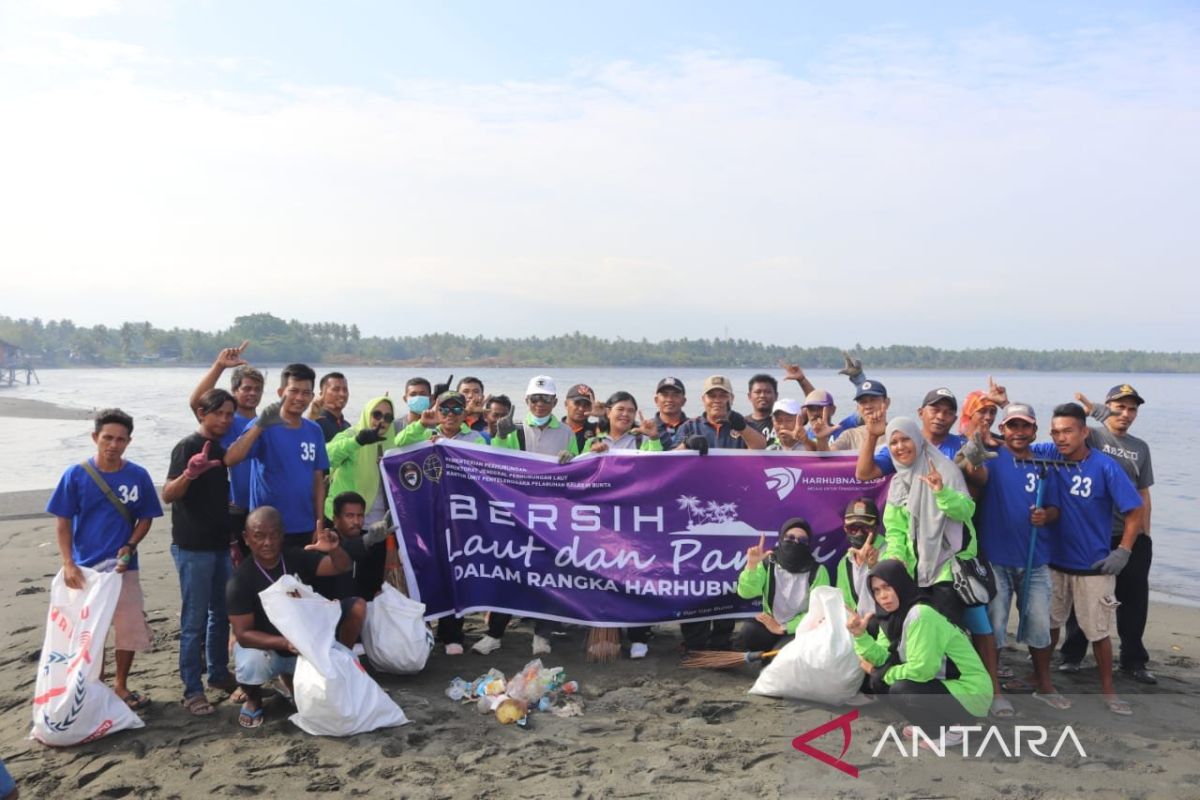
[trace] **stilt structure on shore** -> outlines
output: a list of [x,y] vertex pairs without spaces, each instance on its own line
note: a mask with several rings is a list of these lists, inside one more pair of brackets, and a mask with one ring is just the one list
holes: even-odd
[[21,349],[16,345],[0,340],[0,385],[11,386],[18,382],[20,373],[24,373],[24,383],[28,385],[34,382],[40,382],[30,360],[22,354]]

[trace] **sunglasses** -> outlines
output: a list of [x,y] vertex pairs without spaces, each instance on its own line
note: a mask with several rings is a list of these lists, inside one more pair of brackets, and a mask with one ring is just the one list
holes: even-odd
[[845,526],[847,530],[853,532],[870,533],[874,527],[859,523],[852,523]]
[[441,413],[449,415],[457,415],[465,413],[465,407],[460,405],[440,405],[438,408]]
[[531,395],[527,398],[530,403],[543,404],[553,404],[555,400],[555,397],[551,395],[539,394]]
[[371,418],[376,421],[382,420],[389,423],[394,422],[394,415],[390,413],[385,413],[378,410],[371,411]]

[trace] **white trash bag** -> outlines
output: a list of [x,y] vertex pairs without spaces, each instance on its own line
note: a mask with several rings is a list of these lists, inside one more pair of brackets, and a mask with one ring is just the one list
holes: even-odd
[[858,693],[863,675],[850,632],[846,628],[847,616],[841,592],[833,587],[821,586],[811,589],[808,613],[797,629],[795,636],[762,671],[749,693],[759,695],[807,700],[833,705],[848,704]]
[[380,594],[370,601],[362,634],[362,640],[367,657],[375,668],[389,673],[406,674],[418,673],[424,668],[434,644],[433,636],[424,620],[425,605],[407,597],[392,585],[385,583]]
[[120,574],[81,568],[85,581],[84,588],[77,590],[67,587],[61,568],[52,581],[46,632],[37,673],[32,711],[33,725],[30,736],[46,745],[67,746],[93,740],[117,731],[144,727],[144,723],[113,690],[100,681],[104,654],[104,645],[121,590],[122,578]]
[[293,680],[294,697],[298,712],[289,720],[311,735],[348,736],[381,728],[406,724],[408,720],[403,711],[365,671],[353,653],[335,640],[336,629],[341,613],[340,603],[322,597],[292,575],[285,575],[259,594],[265,612],[272,623],[300,652]]

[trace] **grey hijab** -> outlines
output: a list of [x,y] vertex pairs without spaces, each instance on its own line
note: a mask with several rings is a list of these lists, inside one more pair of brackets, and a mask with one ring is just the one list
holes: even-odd
[[935,447],[925,440],[920,425],[912,418],[898,417],[888,423],[884,439],[885,446],[890,444],[893,433],[897,431],[912,439],[916,450],[916,457],[911,465],[905,467],[893,459],[896,472],[889,487],[888,504],[906,507],[910,517],[909,535],[918,559],[916,574],[916,584],[924,588],[933,584],[940,570],[963,546],[962,522],[949,518],[937,505],[933,490],[919,477],[927,474],[932,466],[941,474],[943,486],[965,494],[968,490],[958,467]]

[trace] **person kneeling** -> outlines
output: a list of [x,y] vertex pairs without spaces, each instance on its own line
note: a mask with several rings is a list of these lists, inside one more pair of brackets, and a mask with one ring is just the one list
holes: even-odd
[[[971,717],[985,717],[992,701],[993,689],[991,679],[966,633],[952,623],[928,601],[899,560],[888,559],[878,563],[870,572],[870,584],[877,610],[864,616],[854,613],[847,622],[863,669],[868,674],[869,692],[889,696],[901,714],[930,738],[936,738],[939,728],[973,725]],[[962,732],[945,730],[945,744],[959,744],[962,739]],[[865,631],[872,617],[879,621],[879,633],[873,638]],[[905,728],[905,738],[912,736],[911,728]]]
[[830,585],[828,570],[814,560],[810,545],[811,527],[804,518],[796,517],[788,520],[781,526],[776,550],[764,552],[765,534],[761,537],[758,545],[748,549],[746,566],[739,575],[737,589],[739,596],[746,599],[761,597],[763,611],[754,619],[745,621],[737,633],[739,648],[752,651],[772,650],[785,636],[794,634],[807,611],[811,587]]
[[[227,584],[227,611],[236,642],[234,647],[235,677],[246,699],[239,714],[239,724],[249,729],[262,725],[262,686],[280,676],[289,687],[295,669],[297,650],[268,619],[258,594],[284,575],[291,574],[310,586],[316,577],[326,577],[347,572],[351,567],[351,559],[341,547],[337,535],[325,528],[319,532],[317,541],[300,551],[292,551],[285,557],[283,551],[284,534],[281,516],[273,507],[265,506],[252,511],[246,522],[245,538],[251,557],[243,561]],[[366,616],[366,602],[357,596],[341,599],[342,612],[337,631],[337,640],[350,649],[358,638]]]

